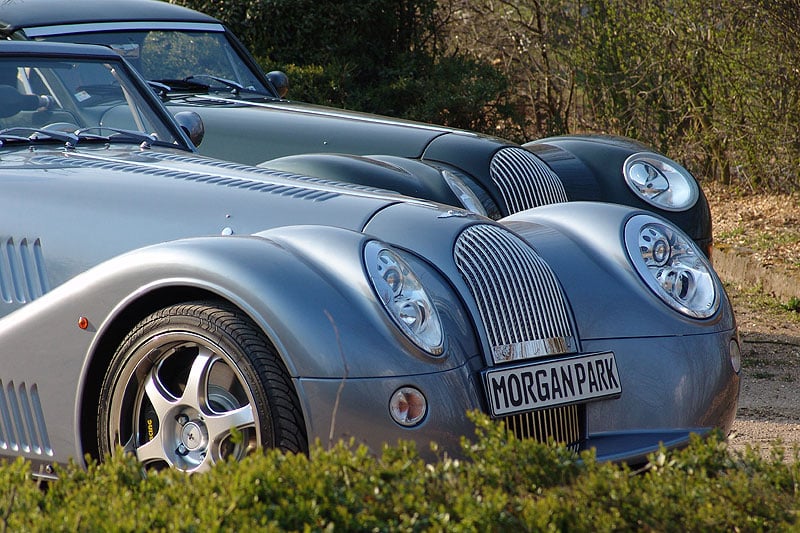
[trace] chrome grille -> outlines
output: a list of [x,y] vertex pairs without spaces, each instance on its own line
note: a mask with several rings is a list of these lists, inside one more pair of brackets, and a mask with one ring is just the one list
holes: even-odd
[[582,414],[585,408],[578,404],[541,410],[508,416],[501,419],[507,430],[519,439],[533,439],[546,444],[551,438],[554,442],[576,447],[579,442],[584,438],[583,431],[584,424]]
[[493,359],[496,363],[533,358],[548,355],[574,352],[578,349],[573,334],[565,298],[553,272],[531,247],[507,230],[492,225],[474,225],[463,231],[457,240],[454,253],[455,262],[475,298],[492,353]]
[[522,148],[509,147],[501,149],[494,157],[490,165],[490,174],[493,181],[500,191],[509,213],[513,213],[534,207],[550,204],[564,202],[568,200],[563,184],[557,175],[542,161],[532,153]]

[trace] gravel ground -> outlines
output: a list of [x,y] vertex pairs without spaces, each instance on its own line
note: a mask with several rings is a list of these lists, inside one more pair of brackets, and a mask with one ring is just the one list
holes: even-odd
[[[738,413],[728,443],[734,449],[743,449],[749,446],[757,447],[766,455],[779,443],[787,452],[787,457],[793,457],[792,450],[800,445],[800,302],[782,295],[779,299],[764,291],[761,285],[743,277],[740,272],[727,272],[720,265],[717,269],[733,302],[742,341],[743,357],[742,384]],[[800,298],[800,195],[737,195],[721,188],[707,187],[706,192],[710,203],[714,228],[715,246],[744,257],[757,268],[797,288],[795,293]]]

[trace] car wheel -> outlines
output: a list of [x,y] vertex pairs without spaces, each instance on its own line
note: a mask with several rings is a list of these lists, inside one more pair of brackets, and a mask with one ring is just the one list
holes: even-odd
[[212,302],[198,302],[167,307],[146,317],[127,335],[113,356],[102,385],[98,410],[98,442],[101,459],[110,456],[118,447],[137,456],[146,468],[174,468],[188,472],[204,471],[223,458],[240,459],[255,449],[262,447],[278,448],[293,452],[306,453],[308,449],[299,403],[287,371],[271,344],[259,328],[247,317],[235,308]]

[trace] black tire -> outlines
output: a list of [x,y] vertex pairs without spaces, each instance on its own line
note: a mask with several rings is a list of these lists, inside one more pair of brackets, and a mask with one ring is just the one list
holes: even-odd
[[136,456],[148,469],[170,467],[189,472],[205,471],[215,462],[228,457],[239,459],[258,447],[277,448],[290,452],[307,453],[308,444],[299,403],[287,371],[267,338],[251,320],[235,308],[215,302],[194,302],[166,307],[145,318],[128,334],[114,354],[102,384],[98,408],[98,442],[101,459],[110,456],[119,445]]

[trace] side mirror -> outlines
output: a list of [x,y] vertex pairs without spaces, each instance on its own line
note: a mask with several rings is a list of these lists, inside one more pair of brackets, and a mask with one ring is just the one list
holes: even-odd
[[266,76],[269,82],[271,83],[278,93],[279,98],[283,98],[288,92],[289,87],[289,83],[288,76],[284,72],[280,71],[270,71]]
[[195,146],[199,146],[203,139],[205,131],[204,130],[204,125],[201,116],[193,111],[182,111],[175,114],[174,117],[179,125],[189,137],[192,142]]

